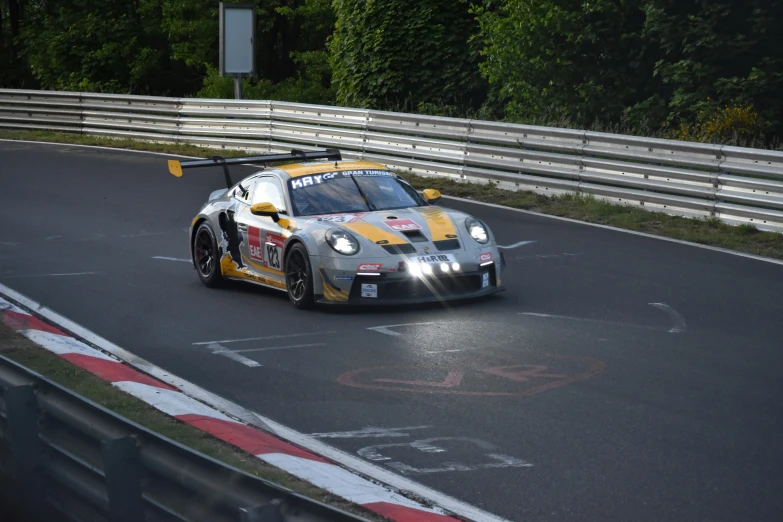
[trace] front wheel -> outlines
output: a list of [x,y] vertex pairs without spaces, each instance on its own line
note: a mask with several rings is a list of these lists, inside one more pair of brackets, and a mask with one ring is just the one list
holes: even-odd
[[285,263],[285,273],[286,285],[289,298],[294,305],[300,309],[307,309],[312,308],[314,304],[313,283],[313,274],[307,250],[302,244],[298,243],[291,247],[286,256]]
[[224,282],[220,268],[219,251],[216,239],[213,231],[209,223],[203,222],[198,228],[194,237],[193,250],[193,257],[200,280],[208,287],[213,288],[221,286]]

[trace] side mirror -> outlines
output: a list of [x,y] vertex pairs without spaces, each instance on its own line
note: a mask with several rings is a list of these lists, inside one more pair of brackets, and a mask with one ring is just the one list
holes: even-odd
[[268,202],[264,202],[262,203],[257,203],[251,206],[250,212],[254,215],[262,217],[270,217],[274,222],[278,222],[280,218],[276,208],[274,205]]
[[434,189],[425,189],[423,192],[423,196],[425,200],[430,204],[434,204],[438,202],[441,198],[441,194],[438,190]]

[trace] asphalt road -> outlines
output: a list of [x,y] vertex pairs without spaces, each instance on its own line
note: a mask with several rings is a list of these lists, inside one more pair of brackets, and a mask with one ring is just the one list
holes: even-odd
[[780,521],[783,516],[783,266],[604,229],[466,203],[445,203],[479,216],[492,227],[501,245],[532,241],[507,251],[506,293],[476,302],[444,307],[296,312],[283,293],[238,284],[216,291],[202,286],[190,264],[172,259],[188,258],[185,228],[208,192],[221,187],[221,172],[199,171],[178,179],[168,175],[164,156],[63,146],[0,142],[0,281],[173,373],[275,420],[487,510],[516,521]]

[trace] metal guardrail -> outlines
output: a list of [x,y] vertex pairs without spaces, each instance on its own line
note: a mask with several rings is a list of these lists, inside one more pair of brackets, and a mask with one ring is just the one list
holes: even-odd
[[694,217],[715,217],[731,224],[754,223],[759,229],[783,232],[783,152],[565,129],[270,101],[189,99],[83,93],[0,89],[0,128],[56,130],[103,136],[189,144],[254,152],[283,152],[294,147],[304,149],[338,147],[345,157],[370,160],[424,175],[447,176],[455,179],[497,183],[500,188],[551,194],[570,192],[589,194],[617,203],[637,205],[644,209]]
[[226,465],[154,433],[100,406],[5,358],[0,357],[0,487],[7,498],[11,492],[24,509],[23,520],[54,520],[132,522],[202,521],[207,522],[313,522],[317,521],[352,522],[365,520],[315,501]]

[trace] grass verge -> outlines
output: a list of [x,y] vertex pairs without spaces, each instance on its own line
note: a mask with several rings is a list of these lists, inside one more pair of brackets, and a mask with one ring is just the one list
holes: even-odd
[[134,397],[125,393],[106,382],[37,345],[0,322],[0,354],[26,367],[130,420],[206,455],[249,473],[297,492],[303,495],[374,521],[388,520],[361,507],[314,486],[264,462],[257,458],[206,433],[166,415]]
[[[458,182],[447,178],[429,178],[406,173],[405,178],[416,188],[436,188],[446,195],[454,196],[588,222],[595,223],[718,247],[779,259],[783,259],[783,234],[759,231],[752,225],[730,226],[717,219],[691,219],[643,210],[637,207],[614,204],[583,195],[544,196],[528,191],[509,191],[497,188],[493,183],[482,184]],[[44,131],[22,131],[0,130],[0,139],[17,139],[115,147],[192,156],[206,157],[214,154],[216,150],[190,145],[152,143],[126,139],[117,139]],[[220,153],[227,157],[246,155],[243,151],[224,150]]]

